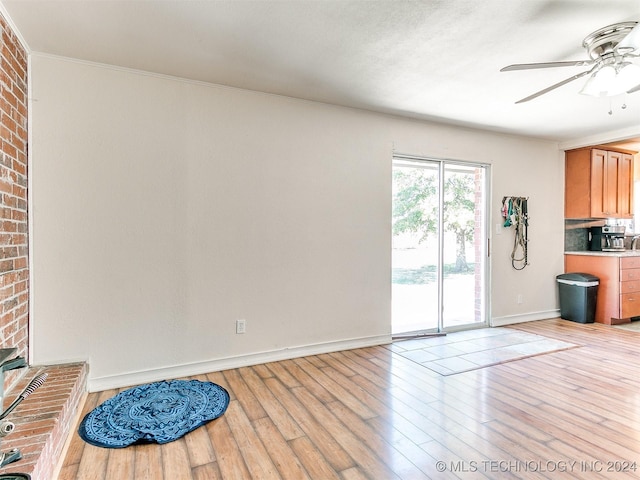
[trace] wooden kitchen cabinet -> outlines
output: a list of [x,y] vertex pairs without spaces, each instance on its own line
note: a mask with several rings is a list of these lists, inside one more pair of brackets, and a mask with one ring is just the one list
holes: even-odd
[[640,316],[640,256],[593,255],[567,254],[565,258],[565,272],[578,272],[589,273],[599,278],[599,285],[597,294],[595,322],[607,324],[615,324],[628,323],[631,317]]
[[620,262],[621,314],[621,318],[627,318],[640,316],[640,257],[621,257]]
[[627,152],[607,150],[596,148],[586,148],[566,152],[565,161],[565,218],[575,219],[590,218],[633,218],[633,155]]

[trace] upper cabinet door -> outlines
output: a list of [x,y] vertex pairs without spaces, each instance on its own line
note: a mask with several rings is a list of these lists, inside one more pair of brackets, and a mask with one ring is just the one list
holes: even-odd
[[631,155],[618,152],[593,149],[591,155],[591,217],[596,218],[608,217],[619,218],[632,218],[633,172],[633,159]]
[[630,154],[593,148],[570,151],[566,153],[565,172],[565,218],[633,218],[633,158]]
[[592,150],[591,155],[591,163],[590,216],[593,218],[598,218],[611,216],[611,210],[616,207],[611,205],[609,192],[612,188],[616,188],[610,184],[611,178],[617,178],[617,168],[613,172],[609,164],[607,152],[600,150]]
[[609,153],[618,155],[618,189],[617,212],[618,216],[622,218],[633,218],[634,170],[633,156],[629,154],[624,154],[613,152]]
[[[566,151],[565,170],[565,218],[574,219],[580,219],[591,218],[591,211],[592,169],[591,151],[586,149]],[[601,184],[602,180],[595,182]]]

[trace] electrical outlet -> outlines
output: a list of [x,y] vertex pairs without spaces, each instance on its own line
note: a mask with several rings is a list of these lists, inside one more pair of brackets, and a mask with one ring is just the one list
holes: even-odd
[[496,223],[495,226],[495,234],[498,235],[502,235],[503,225],[499,223]]
[[522,294],[518,294],[517,297],[517,302],[518,304],[522,304],[523,302],[523,296]]
[[237,321],[236,319],[236,334],[242,334],[246,333],[246,320],[242,319],[238,319]]

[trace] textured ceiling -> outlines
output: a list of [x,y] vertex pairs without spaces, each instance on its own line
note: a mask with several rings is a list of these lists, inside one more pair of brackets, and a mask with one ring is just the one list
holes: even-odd
[[623,21],[640,21],[640,0],[580,0],[546,1],[541,0],[315,1],[230,1],[162,0],[128,1],[0,0],[3,7],[33,52],[58,55],[213,83],[430,120],[563,141],[617,131],[634,131],[640,137],[640,92],[607,99],[579,96],[583,78],[530,102],[516,106],[515,101],[559,81],[583,71],[585,67],[574,67],[499,73],[501,67],[514,63],[588,59],[581,45],[584,37],[601,27]]

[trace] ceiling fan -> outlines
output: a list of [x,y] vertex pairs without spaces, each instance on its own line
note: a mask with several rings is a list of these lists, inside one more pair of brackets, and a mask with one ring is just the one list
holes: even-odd
[[611,96],[623,93],[632,93],[640,90],[640,66],[635,64],[631,60],[640,57],[640,22],[622,22],[602,28],[590,34],[584,39],[583,44],[591,58],[587,60],[518,64],[511,65],[501,68],[500,72],[509,71],[561,67],[590,67],[589,69],[548,87],[520,100],[516,104],[527,102],[584,76],[591,75],[580,93],[595,96]]

